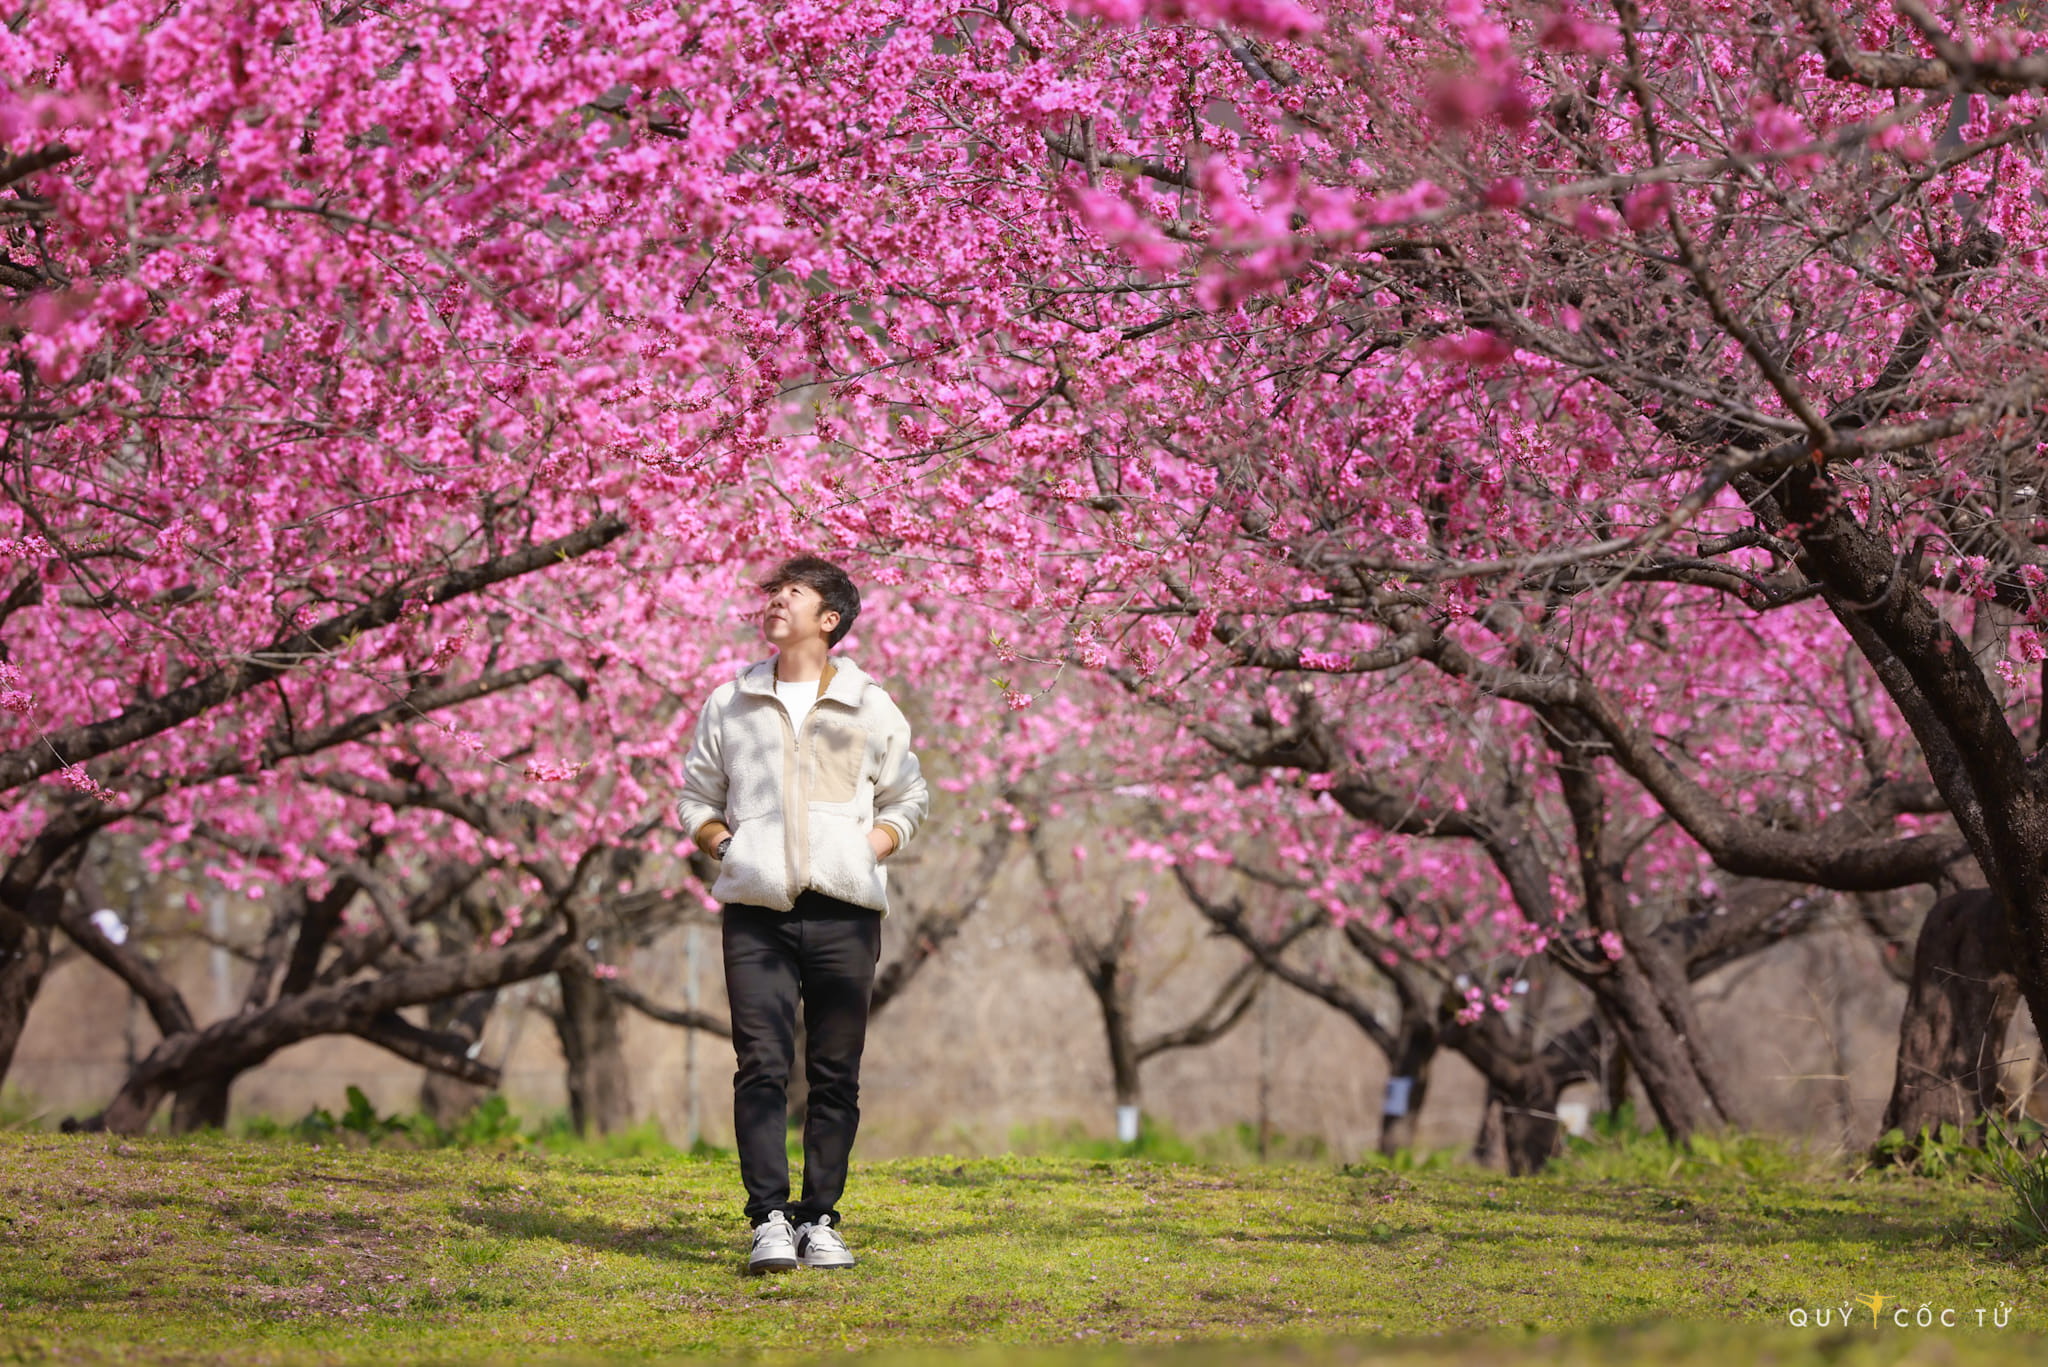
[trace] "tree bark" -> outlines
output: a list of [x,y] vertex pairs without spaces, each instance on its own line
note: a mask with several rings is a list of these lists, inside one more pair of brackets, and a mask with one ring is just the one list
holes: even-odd
[[1498,1016],[1489,1014],[1468,1027],[1448,1017],[1440,1029],[1441,1045],[1460,1054],[1488,1080],[1488,1110],[1498,1109],[1498,1125],[1484,1121],[1476,1148],[1498,1143],[1511,1175],[1528,1175],[1541,1171],[1558,1150],[1560,1127],[1556,1112],[1558,1098],[1566,1086],[1593,1078],[1597,1069],[1596,1026],[1591,1018],[1535,1051]]
[[624,1058],[621,1005],[582,963],[565,964],[558,972],[562,1007],[556,1022],[565,1058],[572,1121],[580,1135],[610,1135],[630,1127],[633,1117],[630,1075]]
[[1489,1081],[1483,1103],[1479,1127],[1476,1132],[1470,1158],[1476,1164],[1489,1167],[1498,1162],[1505,1162],[1504,1143],[1501,1121],[1501,1098],[1496,1088]]
[[1606,794],[1595,772],[1599,754],[1592,727],[1575,713],[1549,708],[1542,713],[1549,726],[1561,790],[1572,819],[1587,920],[1593,931],[1620,937],[1626,950],[1618,961],[1605,961],[1604,952],[1560,938],[1553,941],[1552,956],[1590,991],[1627,1048],[1663,1128],[1674,1141],[1683,1141],[1696,1131],[1739,1121],[1694,1007],[1681,955],[1658,945],[1653,936],[1630,933],[1631,909],[1625,874],[1627,860],[1608,826]]
[[[410,965],[369,980],[327,986],[163,1040],[131,1072],[106,1110],[83,1126],[127,1134],[142,1131],[166,1096],[213,1077],[236,1074],[258,1065],[283,1048],[316,1035],[354,1033],[424,1062],[434,1042],[401,1020],[392,1025],[397,1009],[452,995],[502,986],[549,972],[575,953],[570,932],[560,937],[516,942],[506,947]],[[484,1076],[488,1071],[453,1056],[439,1061]]]
[[1378,1151],[1387,1156],[1415,1146],[1418,1123],[1427,1092],[1433,1060],[1440,1046],[1435,1009],[1403,1000],[1403,1012],[1395,1030],[1394,1047],[1388,1057],[1390,1073],[1388,1090],[1383,1099]]
[[1724,1111],[1722,1091],[1701,1059],[1702,1039],[1688,1009],[1681,1017],[1674,1008],[1691,1006],[1689,991],[1660,992],[1642,958],[1658,951],[1632,943],[1626,956],[1606,973],[1582,977],[1626,1050],[1659,1123],[1672,1140],[1681,1142],[1697,1131],[1715,1129],[1734,1120]]
[[25,1026],[26,1019],[50,964],[50,926],[36,918],[0,909],[0,1082],[5,1080]]
[[1107,964],[1100,980],[1093,982],[1106,1033],[1115,1105],[1136,1107],[1142,1104],[1140,1061],[1133,1028],[1132,1009],[1127,978],[1114,961]]
[[2005,916],[1990,890],[1969,890],[1939,899],[1929,911],[1916,943],[1909,997],[1902,1019],[1895,1081],[1881,1129],[1902,1131],[1910,1143],[1924,1131],[1937,1135],[1944,1124],[1981,1133],[1984,1115],[2001,1106],[2000,1061],[2019,998],[2014,949]]
[[185,1134],[207,1128],[225,1129],[229,1112],[230,1089],[240,1073],[225,1071],[199,1079],[179,1089],[173,1103],[171,1127],[174,1133]]
[[786,1089],[786,1110],[787,1126],[801,1132],[807,1121],[808,1089],[808,1073],[807,1066],[808,1044],[803,1012],[799,1009],[796,1014],[792,1051],[792,1065]]
[[1555,1112],[1561,1088],[1539,1085],[1520,1095],[1503,1095],[1501,1108],[1503,1143],[1510,1175],[1532,1175],[1541,1171],[1557,1153],[1562,1130]]
[[[1498,1142],[1510,1175],[1531,1175],[1541,1171],[1556,1153],[1560,1142],[1560,1128],[1555,1109],[1564,1086],[1577,1079],[1562,1074],[1544,1059],[1516,1060],[1497,1057],[1483,1050],[1478,1053],[1487,1057],[1488,1110],[1497,1114],[1497,1121],[1482,1130],[1480,1144]],[[1470,1061],[1479,1062],[1470,1048],[1460,1050]]]
[[[2019,982],[2036,1020],[2048,1019],[2048,798],[1984,674],[1950,624],[1911,576],[1900,573],[1908,559],[1884,537],[1856,520],[1832,479],[1816,467],[1789,472],[1775,499],[1783,514],[1802,523],[1800,565],[1823,586],[1828,608],[1862,650],[1919,740],[1931,774],[1994,893],[2004,915]],[[1774,496],[1764,494],[1749,501],[1768,518]]]
[[51,934],[60,919],[69,890],[94,832],[109,819],[102,813],[81,814],[76,810],[52,817],[28,847],[8,861],[0,878],[0,1083],[7,1077],[30,1010],[51,963]]
[[[459,1124],[488,1094],[488,1088],[430,1068],[422,1079],[419,1104],[421,1113],[445,1129]],[[428,1028],[474,1043],[480,1039],[498,995],[493,989],[430,1003],[427,1009]]]

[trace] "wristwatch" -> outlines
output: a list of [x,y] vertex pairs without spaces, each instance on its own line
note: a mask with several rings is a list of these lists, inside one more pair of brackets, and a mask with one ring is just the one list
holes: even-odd
[[723,860],[733,840],[733,836],[729,834],[721,840],[716,849],[714,857],[719,860]]

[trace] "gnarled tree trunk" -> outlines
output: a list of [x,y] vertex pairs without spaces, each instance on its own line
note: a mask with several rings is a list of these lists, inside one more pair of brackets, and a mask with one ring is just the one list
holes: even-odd
[[173,1132],[183,1134],[206,1128],[224,1129],[227,1123],[231,1086],[240,1073],[224,1071],[180,1088],[175,1095],[172,1108],[171,1127]]
[[1565,1087],[1597,1077],[1597,1019],[1590,1017],[1532,1052],[1526,1035],[1512,1030],[1500,1016],[1489,1013],[1468,1026],[1449,1016],[1441,1027],[1441,1043],[1467,1059],[1488,1080],[1487,1109],[1475,1147],[1475,1157],[1490,1159],[1497,1145],[1512,1175],[1528,1175],[1541,1171],[1557,1151],[1561,1139],[1557,1103]]
[[1731,1111],[1728,1091],[1720,1082],[1716,1061],[1708,1049],[1682,973],[1675,989],[1659,982],[1661,966],[1646,962],[1663,952],[1651,945],[1632,940],[1628,955],[1606,974],[1581,976],[1625,1049],[1662,1128],[1675,1141],[1682,1141],[1697,1131],[1740,1121]]
[[1389,1080],[1383,1100],[1378,1149],[1384,1156],[1415,1147],[1419,1118],[1427,1094],[1433,1060],[1439,1048],[1438,1013],[1432,1003],[1412,1002],[1403,996],[1401,1014],[1394,1033],[1393,1048],[1388,1054]]
[[406,965],[371,979],[316,986],[299,995],[198,1028],[169,1035],[133,1068],[104,1112],[66,1127],[137,1134],[145,1127],[166,1096],[255,1068],[280,1050],[317,1035],[352,1033],[417,1062],[466,1074],[494,1086],[498,1073],[444,1046],[445,1042],[399,1017],[398,1010],[448,996],[501,986],[552,971],[578,954],[567,935],[512,943],[504,947]]
[[1530,1175],[1541,1171],[1556,1153],[1560,1142],[1560,1124],[1555,1110],[1565,1082],[1540,1063],[1517,1067],[1502,1060],[1487,1078],[1487,1094],[1472,1157],[1481,1164],[1503,1161],[1511,1175]]
[[630,1078],[623,1054],[622,1006],[581,962],[565,963],[558,972],[562,1010],[555,1020],[565,1058],[572,1120],[579,1134],[613,1134],[631,1126],[633,1113]]
[[1563,937],[1553,941],[1553,956],[1590,992],[1626,1048],[1661,1124],[1672,1140],[1683,1141],[1695,1131],[1741,1121],[1692,1001],[1684,954],[1658,944],[1653,935],[1635,933],[1626,875],[1627,858],[1608,823],[1606,792],[1594,774],[1600,752],[1585,721],[1573,714],[1552,708],[1543,713],[1550,726],[1560,787],[1573,822],[1587,922],[1602,937],[1619,936],[1627,950],[1617,962],[1573,948]]
[[[489,1092],[487,1087],[429,1068],[422,1079],[419,1105],[422,1113],[444,1129],[460,1123]],[[495,989],[429,1003],[427,1010],[428,1029],[473,1043],[479,1040],[498,996]]]
[[50,925],[39,918],[0,908],[0,1081],[5,1079],[23,1032],[28,1014],[50,965]]
[[1915,946],[1909,996],[1902,1020],[1895,1082],[1883,1121],[1883,1130],[1901,1130],[1909,1141],[1949,1123],[1967,1131],[1981,1128],[1984,1114],[2000,1107],[2000,1058],[2020,996],[2015,952],[2005,916],[1993,892],[1976,888],[1942,897],[1930,908]]
[[91,836],[107,818],[99,814],[82,815],[76,810],[51,818],[42,832],[7,863],[0,877],[0,1082],[5,1080],[22,1035],[28,1015],[50,966],[52,931],[60,919],[71,884],[84,858]]

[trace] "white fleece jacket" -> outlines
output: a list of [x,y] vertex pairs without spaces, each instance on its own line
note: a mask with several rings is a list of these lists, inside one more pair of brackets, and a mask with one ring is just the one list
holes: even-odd
[[713,691],[700,714],[676,811],[686,835],[708,852],[727,829],[734,838],[710,892],[716,899],[788,911],[805,887],[887,914],[887,871],[870,846],[866,833],[877,824],[891,832],[895,852],[909,842],[929,811],[929,797],[906,719],[882,687],[849,659],[832,655],[823,667],[818,696],[799,732],[774,687],[775,657],[757,663]]

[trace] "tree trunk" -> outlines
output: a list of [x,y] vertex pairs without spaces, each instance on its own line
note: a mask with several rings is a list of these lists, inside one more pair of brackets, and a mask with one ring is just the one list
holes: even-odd
[[796,1012],[790,1073],[786,1089],[786,1104],[787,1124],[792,1129],[801,1131],[807,1123],[808,1103],[807,1036],[802,1009]]
[[1395,1034],[1395,1048],[1389,1056],[1390,1075],[1383,1101],[1379,1151],[1386,1156],[1415,1146],[1418,1122],[1428,1087],[1432,1062],[1440,1043],[1433,1010],[1404,1009]]
[[1522,1071],[1512,1087],[1499,1089],[1502,1145],[1510,1175],[1531,1175],[1541,1171],[1556,1153],[1560,1142],[1560,1126],[1555,1112],[1561,1090],[1542,1067],[1532,1066]]
[[1598,1024],[1602,1065],[1599,1079],[1602,1090],[1605,1110],[1616,1113],[1628,1099],[1630,1069],[1628,1052],[1621,1039],[1604,1017],[1599,1017]]
[[239,1074],[239,1070],[218,1074],[183,1087],[176,1092],[173,1104],[171,1127],[174,1133],[185,1134],[206,1128],[225,1129],[229,1111],[230,1090]]
[[1491,1167],[1498,1161],[1504,1162],[1501,1096],[1490,1080],[1483,1103],[1480,1122],[1471,1151],[1471,1160],[1480,1166]]
[[1629,933],[1633,915],[1625,876],[1626,862],[1607,822],[1606,793],[1595,772],[1600,754],[1582,717],[1548,709],[1542,713],[1552,732],[1560,787],[1573,821],[1587,924],[1605,940],[1618,935],[1626,949],[1619,961],[1592,963],[1561,939],[1552,943],[1561,964],[1591,992],[1625,1044],[1661,1124],[1673,1140],[1681,1142],[1697,1130],[1740,1122],[1696,1013],[1683,960],[1656,944],[1650,935]]
[[1989,681],[1938,607],[1913,577],[1900,574],[1905,549],[1859,521],[1822,464],[1794,467],[1769,493],[1753,485],[1742,490],[1769,529],[1777,513],[1804,526],[1798,541],[1800,568],[1824,587],[1823,599],[1872,666],[1919,742],[1929,772],[1990,887],[1997,892],[2020,985],[2036,1021],[2048,1020],[2048,799]]
[[1589,977],[1585,981],[1620,1038],[1661,1126],[1674,1141],[1682,1141],[1698,1130],[1718,1128],[1728,1119],[1718,1106],[1714,1090],[1703,1073],[1686,1037],[1679,1035],[1665,1009],[1667,1003],[1641,967],[1625,958],[1608,974]]
[[[32,1006],[51,961],[50,940],[69,888],[62,880],[36,886],[16,905],[0,904],[0,1083],[5,1081]],[[73,871],[84,850],[82,842],[59,859],[64,874]]]
[[1135,1035],[1129,976],[1111,950],[1100,953],[1086,979],[1096,995],[1105,1030],[1116,1110],[1116,1136],[1119,1142],[1129,1142],[1137,1137],[1136,1119],[1141,1107],[1141,1073],[1142,1053]]
[[[488,1094],[488,1088],[452,1076],[435,1069],[427,1069],[422,1080],[419,1104],[422,1114],[444,1129],[458,1125]],[[427,1009],[428,1027],[475,1043],[481,1038],[484,1027],[495,1005],[497,994],[494,989],[430,1003]]]
[[1598,1078],[1597,1023],[1592,1016],[1532,1052],[1528,1032],[1513,1032],[1499,1016],[1490,1014],[1467,1026],[1449,1017],[1438,1026],[1442,1045],[1459,1053],[1488,1080],[1488,1111],[1498,1108],[1498,1123],[1484,1122],[1477,1147],[1488,1152],[1497,1142],[1512,1175],[1528,1175],[1541,1171],[1559,1148],[1560,1125],[1556,1113],[1558,1099],[1566,1086]]
[[524,980],[556,969],[565,959],[574,962],[576,954],[567,938],[555,937],[407,965],[375,978],[314,987],[298,996],[164,1039],[132,1070],[104,1112],[75,1127],[133,1134],[143,1130],[166,1096],[220,1076],[232,1076],[258,1066],[281,1049],[314,1036],[353,1033],[417,1062],[426,1062],[496,1083],[496,1070],[439,1047],[439,1042],[397,1016],[399,1008]]
[[5,1080],[28,1016],[50,962],[50,929],[47,925],[0,908],[0,1082]]
[[630,1079],[622,1050],[622,1009],[583,964],[565,964],[558,972],[562,1007],[557,1023],[565,1058],[572,1120],[580,1135],[617,1133],[633,1123]]
[[1131,1033],[1128,1016],[1105,1003],[1104,1011],[1115,1101],[1119,1107],[1141,1105],[1141,1076],[1137,1045]]
[[1895,1082],[1881,1128],[1901,1130],[1910,1142],[1924,1130],[1936,1134],[1945,1123],[1968,1131],[1981,1129],[1983,1115],[2000,1106],[2000,1060],[2019,997],[2014,950],[2006,919],[1994,893],[1972,889],[1939,899],[1929,911],[1916,943],[1909,997],[1902,1019]]

